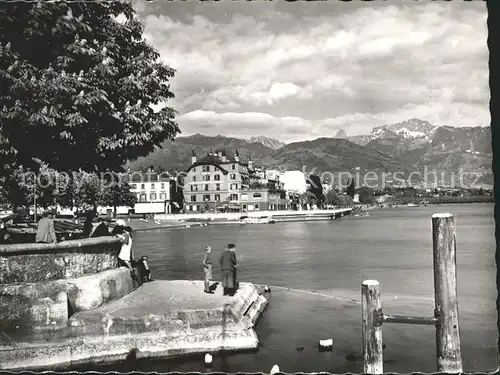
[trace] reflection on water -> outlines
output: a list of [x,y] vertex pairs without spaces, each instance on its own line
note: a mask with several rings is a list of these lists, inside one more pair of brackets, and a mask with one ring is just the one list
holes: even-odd
[[[235,243],[240,261],[240,280],[317,292],[337,297],[337,299],[274,288],[270,296],[271,301],[256,329],[263,345],[257,353],[245,353],[225,356],[222,362],[219,355],[215,356],[212,371],[247,372],[268,372],[275,363],[285,372],[311,371],[362,372],[362,363],[358,359],[362,350],[360,325],[361,321],[360,289],[363,279],[375,279],[381,282],[382,306],[387,313],[420,316],[432,316],[434,307],[432,259],[431,214],[438,212],[451,212],[457,215],[457,252],[459,308],[464,371],[489,371],[496,367],[496,342],[498,334],[496,324],[493,204],[472,204],[390,209],[372,212],[369,217],[349,217],[339,220],[320,222],[294,222],[271,225],[213,226],[135,233],[136,256],[148,254],[155,279],[200,279],[204,276],[201,265],[205,244],[211,245],[216,259],[226,243]],[[432,372],[436,370],[435,347],[435,331],[434,327],[386,324],[383,328],[385,371],[402,372],[417,371]],[[127,367],[127,371],[135,369],[145,371],[206,371],[201,357],[178,360],[140,361]],[[334,339],[334,351],[319,353],[316,347],[319,339]],[[216,269],[213,277],[219,277]]]

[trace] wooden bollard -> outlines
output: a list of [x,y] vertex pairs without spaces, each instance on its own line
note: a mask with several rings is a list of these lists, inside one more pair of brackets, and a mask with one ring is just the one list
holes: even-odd
[[375,316],[381,310],[380,291],[379,282],[374,280],[365,280],[362,284],[361,292],[362,296],[362,323],[363,345],[364,373],[371,374],[383,374],[382,335],[381,326],[376,321]]
[[435,314],[437,319],[436,330],[437,358],[437,368],[438,372],[452,373],[459,373],[463,372],[460,344],[457,293],[456,247],[455,218],[451,213],[434,214],[432,218],[433,240],[434,283],[435,293]]

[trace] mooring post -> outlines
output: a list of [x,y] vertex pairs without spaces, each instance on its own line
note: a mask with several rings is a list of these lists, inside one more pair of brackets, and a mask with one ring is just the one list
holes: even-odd
[[437,368],[438,372],[452,373],[461,373],[463,370],[460,343],[458,311],[457,293],[456,248],[455,216],[449,213],[442,213],[432,215],[433,241],[433,254],[434,276],[435,299],[436,335],[437,357]]
[[371,374],[383,374],[383,369],[382,338],[381,321],[377,318],[381,312],[380,290],[378,281],[372,280],[365,280],[362,284],[361,292],[362,296],[362,325],[363,345],[364,373]]

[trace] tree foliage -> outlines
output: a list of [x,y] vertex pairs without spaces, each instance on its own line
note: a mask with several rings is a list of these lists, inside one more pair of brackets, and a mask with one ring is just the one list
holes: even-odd
[[6,196],[15,207],[34,205],[36,195],[37,205],[44,208],[56,205],[66,208],[77,207],[82,210],[95,210],[98,205],[115,207],[124,205],[132,208],[137,201],[136,195],[130,191],[130,186],[126,175],[120,174],[115,174],[109,179],[100,178],[98,174],[81,171],[71,173],[59,172],[42,165],[38,174],[18,168],[8,181],[13,181],[9,186]]
[[352,198],[354,198],[356,188],[355,186],[355,182],[354,178],[350,178],[350,179],[347,185],[346,190],[347,195],[351,197]]
[[336,206],[350,206],[354,204],[353,198],[350,196],[346,194],[339,194],[334,190],[330,190],[326,195],[325,199],[327,203]]
[[322,206],[324,202],[325,198],[323,190],[323,186],[320,177],[316,175],[312,174],[308,176],[307,184],[308,182],[308,187],[307,191],[311,193],[315,199],[317,207],[322,207]]
[[365,204],[370,204],[374,202],[374,191],[372,188],[366,187],[362,187],[358,189],[359,198],[359,202]]
[[130,4],[125,2],[66,1],[62,2],[0,2],[0,156],[4,170],[0,175],[11,174],[20,166],[34,170],[39,168],[38,160],[59,171],[83,170],[88,172],[98,170],[117,170],[128,160],[146,155],[164,140],[171,139],[180,132],[174,120],[175,111],[168,107],[156,112],[150,107],[173,98],[169,83],[175,72],[159,60],[159,54],[143,39],[143,27]]

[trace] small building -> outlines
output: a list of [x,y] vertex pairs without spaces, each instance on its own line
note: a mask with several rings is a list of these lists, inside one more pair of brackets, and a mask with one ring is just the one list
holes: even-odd
[[130,172],[129,176],[131,191],[137,195],[137,202],[134,208],[135,213],[171,213],[171,196],[170,198],[172,176],[168,172],[160,173],[150,171],[148,172]]

